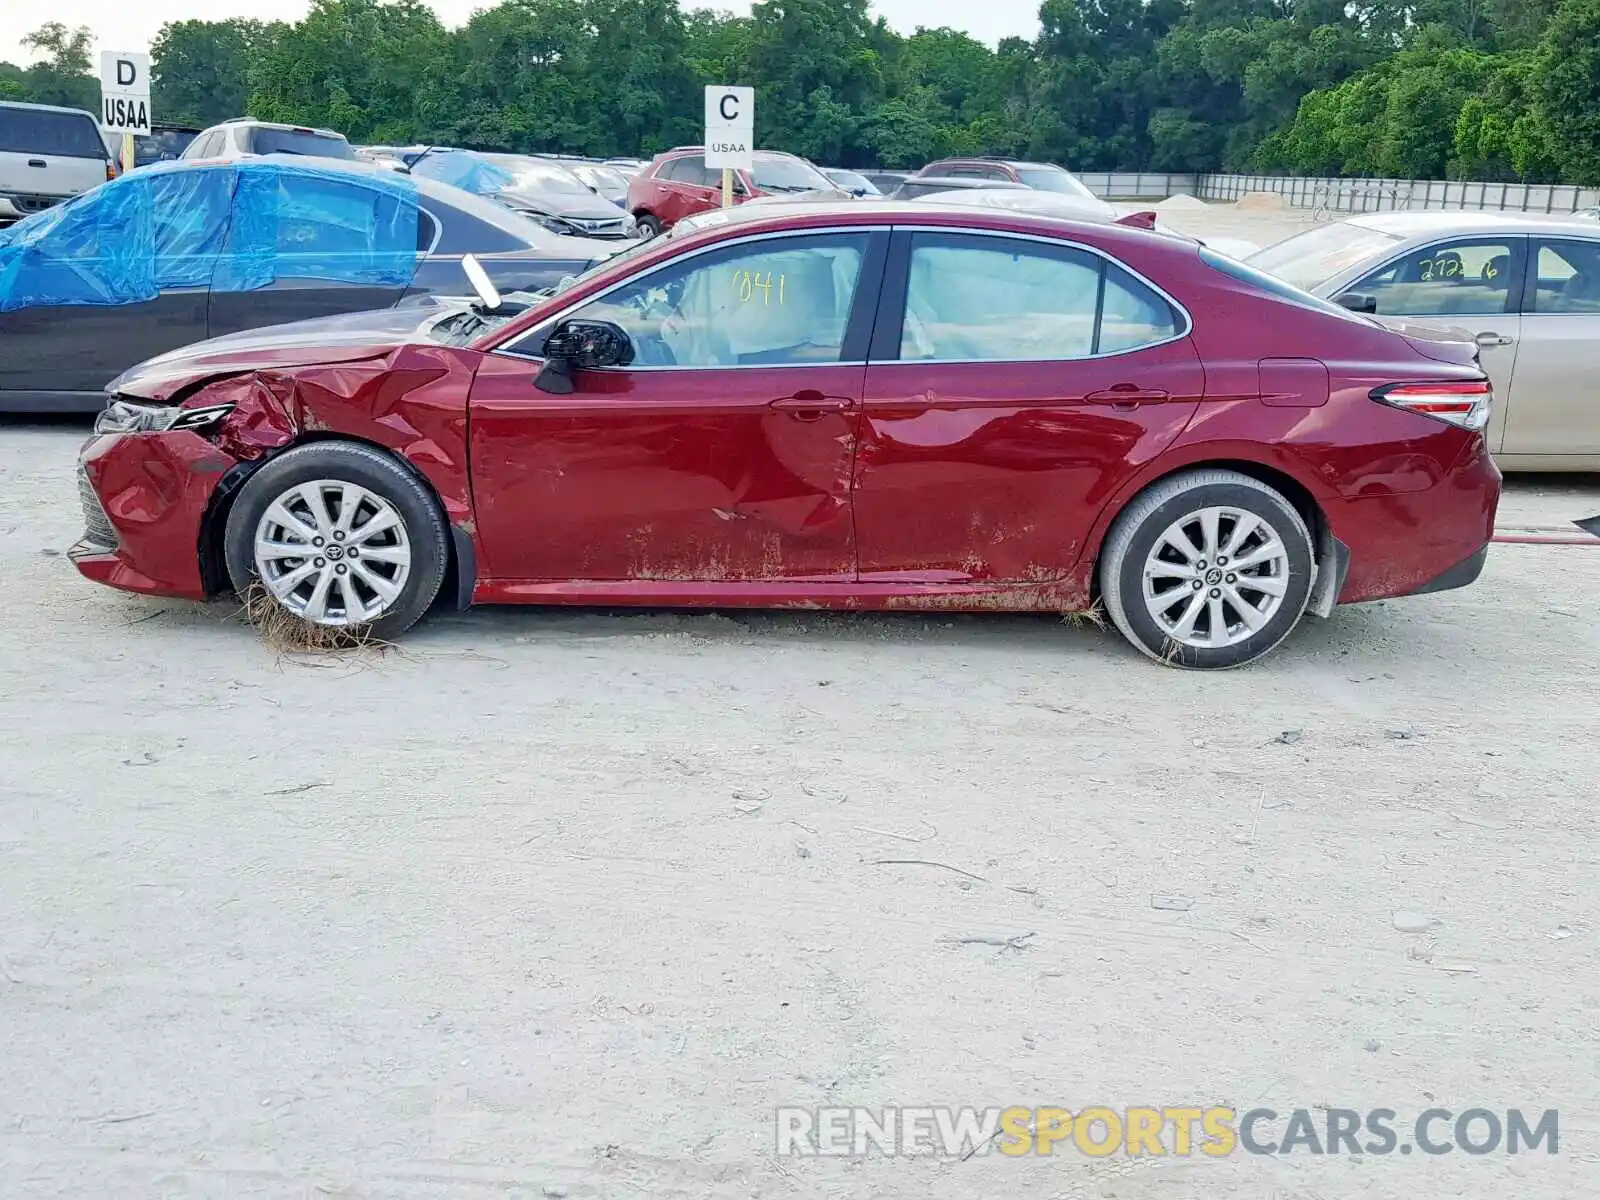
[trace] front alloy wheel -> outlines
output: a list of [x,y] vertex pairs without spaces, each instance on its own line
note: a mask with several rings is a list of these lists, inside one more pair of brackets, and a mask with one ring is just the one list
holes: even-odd
[[402,595],[411,567],[411,548],[403,518],[392,503],[354,482],[321,478],[290,487],[270,503],[258,523],[254,543],[255,568],[264,587],[287,611],[313,622],[331,626],[367,625],[379,619]]
[[242,597],[257,587],[288,614],[318,625],[367,631],[380,638],[391,637],[414,625],[436,598],[448,565],[448,529],[436,497],[418,475],[396,459],[371,445],[327,440],[295,447],[268,460],[243,484],[229,512],[223,539],[229,578]]

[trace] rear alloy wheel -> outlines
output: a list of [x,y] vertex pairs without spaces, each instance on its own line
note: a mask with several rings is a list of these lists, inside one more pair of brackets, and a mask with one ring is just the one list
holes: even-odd
[[659,219],[653,215],[646,213],[638,217],[637,224],[641,238],[645,240],[652,239],[661,235],[663,227]]
[[1311,537],[1303,518],[1281,494],[1256,480],[1233,471],[1209,469],[1184,474],[1159,483],[1135,499],[1111,527],[1101,562],[1101,589],[1109,615],[1122,633],[1148,656],[1183,667],[1209,669],[1240,666],[1271,651],[1296,626],[1308,602],[1315,569]]
[[447,529],[433,496],[415,476],[381,452],[354,443],[322,442],[295,448],[269,461],[246,482],[232,508],[226,526],[226,559],[232,583],[242,595],[257,587],[289,614],[321,626],[366,630],[379,637],[395,636],[419,619],[436,596],[447,567]]

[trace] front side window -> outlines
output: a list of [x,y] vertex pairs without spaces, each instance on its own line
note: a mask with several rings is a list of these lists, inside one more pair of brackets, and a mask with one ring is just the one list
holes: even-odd
[[1178,319],[1168,302],[1124,270],[1087,251],[1069,247],[965,235],[916,234],[912,246],[900,356],[903,361],[1038,361],[1074,359],[1127,350],[1164,341],[1178,335]]
[[667,264],[568,314],[568,319],[610,321],[622,327],[635,343],[635,365],[692,368],[838,363],[870,235],[864,233],[788,237],[741,244]]
[[702,155],[687,155],[667,162],[661,169],[659,177],[670,181],[699,186],[707,186],[709,174]]
[[1537,271],[1532,306],[1533,312],[1595,315],[1600,313],[1600,242],[1581,240],[1541,241],[1536,261]]
[[1350,286],[1345,292],[1374,297],[1377,315],[1437,316],[1505,313],[1509,305],[1513,255],[1512,239],[1483,239],[1437,243],[1409,253]]

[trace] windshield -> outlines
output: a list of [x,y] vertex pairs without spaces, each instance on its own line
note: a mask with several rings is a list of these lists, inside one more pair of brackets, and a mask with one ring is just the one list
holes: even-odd
[[826,172],[827,176],[835,183],[844,189],[859,191],[871,195],[880,194],[879,189],[870,182],[865,176],[852,171],[840,169],[834,169]]
[[627,190],[628,182],[620,173],[609,167],[586,164],[573,167],[573,173],[586,183],[593,187],[623,191]]
[[531,156],[508,154],[486,154],[486,158],[515,177],[512,188],[555,194],[586,195],[590,194],[585,184],[565,168],[557,164]]
[[8,106],[0,106],[0,152],[105,160],[109,155],[93,120],[87,114]]
[[833,184],[821,173],[800,159],[784,154],[755,154],[752,175],[756,188],[764,191],[779,192],[797,192],[819,190],[833,190]]
[[1327,281],[1351,268],[1380,256],[1401,239],[1396,236],[1346,222],[1336,222],[1296,235],[1252,255],[1247,260],[1250,266],[1269,273],[1300,289],[1312,292]]
[[257,127],[251,133],[252,152],[258,154],[292,154],[350,160],[356,159],[357,155],[346,139],[338,134],[320,133],[310,130]]
[[1034,168],[1017,168],[1018,179],[1030,188],[1044,191],[1068,194],[1080,197],[1095,199],[1094,194],[1074,176],[1062,169],[1046,167]]

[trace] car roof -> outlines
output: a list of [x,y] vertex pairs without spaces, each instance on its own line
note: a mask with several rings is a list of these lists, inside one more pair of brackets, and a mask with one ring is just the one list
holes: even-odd
[[246,118],[233,118],[218,123],[207,128],[242,126],[290,131],[308,132],[347,140],[343,134],[333,130],[304,125],[299,125]]
[[801,201],[768,205],[743,205],[720,211],[725,219],[698,226],[685,241],[737,226],[739,233],[794,230],[843,223],[867,226],[899,224],[962,226],[1026,234],[1031,233],[1058,236],[1063,233],[1093,231],[1097,237],[1127,238],[1145,244],[1171,244],[1171,234],[1122,225],[1100,218],[1079,218],[1063,213],[1044,213],[940,203],[935,199],[923,198],[910,202],[884,199]]
[[0,101],[0,108],[52,112],[88,117],[91,121],[95,120],[93,114],[79,108],[14,101]]
[[1593,221],[1570,214],[1549,214],[1491,210],[1475,211],[1384,211],[1345,217],[1346,223],[1402,238],[1412,238],[1454,234],[1461,235],[1519,233],[1587,233],[1600,236],[1600,229]]
[[966,176],[915,175],[905,180],[920,185],[932,184],[947,187],[951,190],[972,189],[1016,190],[1032,190],[1014,181],[983,179]]

